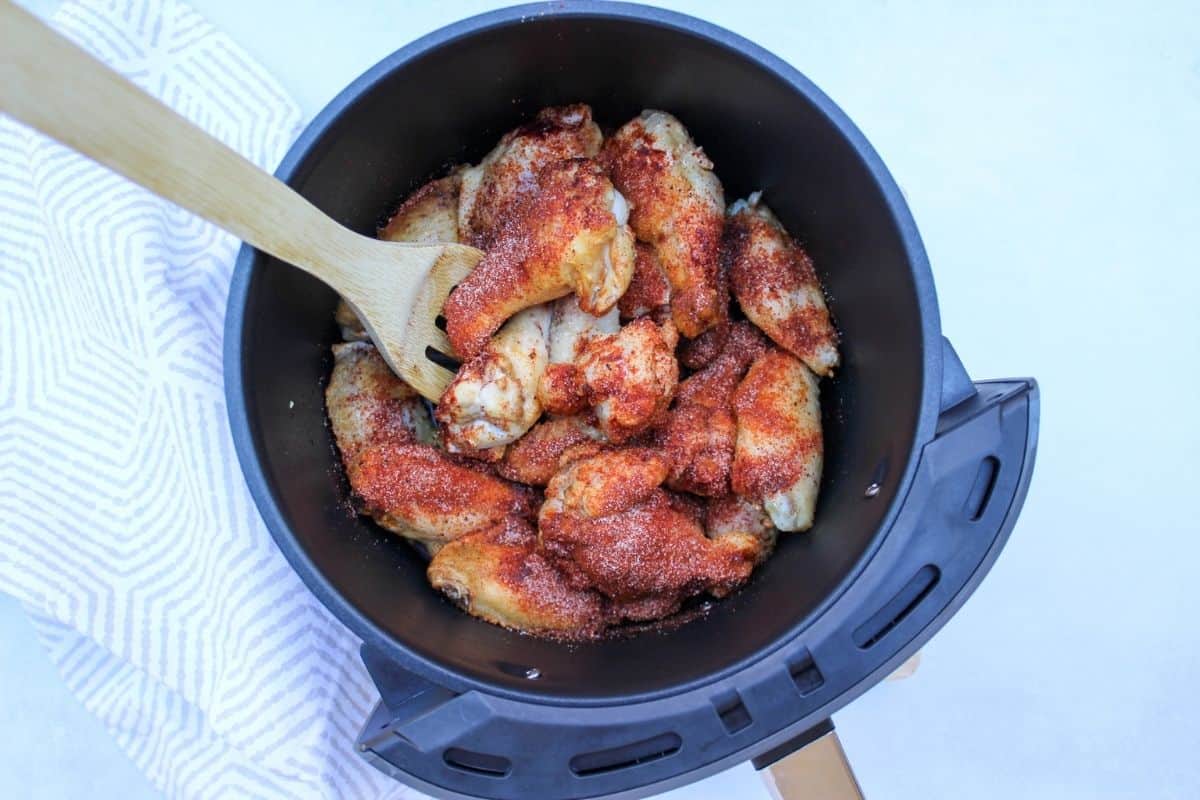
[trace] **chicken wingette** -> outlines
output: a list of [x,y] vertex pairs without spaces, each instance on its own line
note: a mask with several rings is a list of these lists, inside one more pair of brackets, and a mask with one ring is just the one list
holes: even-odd
[[745,315],[777,344],[801,360],[814,372],[822,376],[831,376],[839,364],[838,341],[812,261],[804,250],[787,232],[756,192],[748,200],[736,202],[731,209],[724,236],[724,256],[734,294]]
[[732,405],[733,393],[752,361],[768,347],[761,334],[746,322],[730,324],[720,353],[703,368],[683,381],[677,390],[675,402],[662,425],[655,430],[655,441],[670,462],[670,473],[667,484],[670,488],[703,496],[716,497],[727,494],[737,431]]
[[427,577],[432,585],[469,613],[493,623],[529,633],[576,639],[598,634],[608,621],[603,598],[595,590],[572,588],[561,573],[536,549],[537,535],[528,521],[518,517],[509,517],[493,526],[460,538],[443,546],[433,558],[427,569]]
[[349,465],[366,446],[385,440],[415,441],[430,444],[434,438],[434,427],[420,394],[394,374],[374,346],[367,341],[333,345],[334,367],[325,393],[326,407],[335,439],[344,462]]
[[366,511],[383,527],[428,541],[443,543],[503,521],[508,515],[531,516],[538,500],[533,490],[491,475],[468,460],[459,460],[429,445],[384,441],[365,448],[346,470],[350,484]]
[[633,276],[627,289],[618,302],[621,320],[631,320],[642,316],[651,315],[659,322],[670,317],[671,288],[655,249],[645,242],[637,242]]
[[762,503],[777,528],[783,531],[804,531],[812,525],[823,463],[823,444],[817,379],[805,365],[788,353],[774,348],[756,359],[734,393],[733,406],[737,422],[737,436],[731,475],[732,491],[750,500]]

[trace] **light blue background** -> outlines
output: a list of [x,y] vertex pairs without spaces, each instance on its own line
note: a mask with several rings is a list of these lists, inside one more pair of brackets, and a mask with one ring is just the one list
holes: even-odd
[[[1195,683],[1200,662],[1200,525],[1197,521],[1200,365],[1200,14],[1196,1],[1144,3],[759,3],[727,2],[666,3],[752,38],[795,64],[845,108],[879,150],[908,196],[934,266],[945,330],[974,376],[1036,375],[1044,389],[1042,437],[1034,484],[1012,542],[979,592],[930,645],[915,679],[877,687],[837,717],[841,735],[867,793],[874,798],[1194,798],[1200,796],[1200,701]],[[0,797],[152,797],[156,795],[99,727],[63,689],[14,602],[0,602]],[[244,0],[192,0],[275,73],[310,116],[361,70],[418,35],[495,3],[296,0],[286,5]],[[766,796],[746,765],[670,795],[674,799]],[[46,14],[58,3],[38,0],[29,5]]]

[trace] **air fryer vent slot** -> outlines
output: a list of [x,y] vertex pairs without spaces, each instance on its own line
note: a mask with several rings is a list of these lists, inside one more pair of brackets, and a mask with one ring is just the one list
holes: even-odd
[[789,664],[789,673],[797,689],[802,696],[808,695],[820,688],[824,682],[824,677],[806,650],[802,655]]
[[852,638],[855,644],[862,649],[868,649],[878,642],[889,632],[903,621],[929,594],[936,585],[940,576],[940,570],[932,565],[926,565],[919,570],[897,593],[894,597],[854,631]]
[[507,777],[511,770],[511,762],[505,757],[475,752],[457,748],[449,748],[443,754],[443,760],[448,766],[465,772],[497,778]]
[[999,460],[993,456],[988,456],[981,461],[975,480],[964,504],[964,510],[968,518],[972,521],[977,521],[982,517],[986,510],[994,489],[999,469]]
[[681,737],[674,733],[665,733],[654,737],[619,747],[577,755],[570,760],[569,767],[574,774],[581,777],[611,772],[636,766],[670,756],[679,750],[682,743]]
[[713,700],[714,707],[723,725],[728,733],[732,734],[742,730],[749,726],[753,720],[747,708],[736,691],[728,691]]

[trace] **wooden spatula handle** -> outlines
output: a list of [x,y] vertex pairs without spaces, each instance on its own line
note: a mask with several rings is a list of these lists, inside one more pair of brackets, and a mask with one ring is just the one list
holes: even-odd
[[772,800],[864,800],[864,796],[835,731],[831,729],[811,743],[765,768],[762,774]]
[[205,218],[256,247],[311,272],[337,288],[338,278],[326,269],[339,247],[357,235],[335,223],[295,192],[125,79],[9,0],[0,0],[0,110],[103,164],[153,192]]

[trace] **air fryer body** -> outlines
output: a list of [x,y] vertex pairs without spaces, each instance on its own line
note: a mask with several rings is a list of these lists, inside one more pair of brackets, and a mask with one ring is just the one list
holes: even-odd
[[[354,83],[315,120],[280,167],[279,175],[334,219],[365,234],[410,190],[458,163],[478,161],[502,134],[546,105],[587,101],[602,126],[615,127],[648,107],[678,115],[713,161],[729,202],[757,190],[814,259],[842,337],[843,366],[835,380],[821,382],[826,462],[815,527],[807,534],[783,534],[777,552],[740,592],[675,630],[568,647],[507,631],[465,615],[429,587],[417,552],[352,512],[325,416],[322,393],[336,336],[333,293],[309,276],[245,247],[231,293],[226,348],[231,421],[248,482],[279,545],[315,593],[363,639],[386,703],[363,742],[390,771],[428,791],[450,796],[584,796],[655,791],[776,745],[859,692],[940,625],[982,576],[1012,526],[1031,467],[1037,405],[1031,382],[1009,382],[977,394],[941,337],[932,279],[916,229],[896,186],[861,134],[829,100],[790,67],[738,37],[686,17],[635,7],[609,4],[509,10],[451,26],[397,52]],[[480,745],[489,738],[521,742],[563,763],[527,779],[516,755]],[[660,756],[613,770],[581,756],[643,741]],[[458,734],[429,721],[439,706],[431,698],[460,705]],[[374,745],[404,714],[428,726]],[[986,490],[980,517],[958,521],[952,511]],[[970,558],[951,586],[939,555]],[[928,458],[940,434],[959,436],[952,455]],[[731,732],[723,710],[740,706],[752,722]],[[823,662],[817,631],[847,644]],[[968,546],[953,543],[965,524],[987,528]],[[951,532],[922,544],[919,535],[939,526]]]

